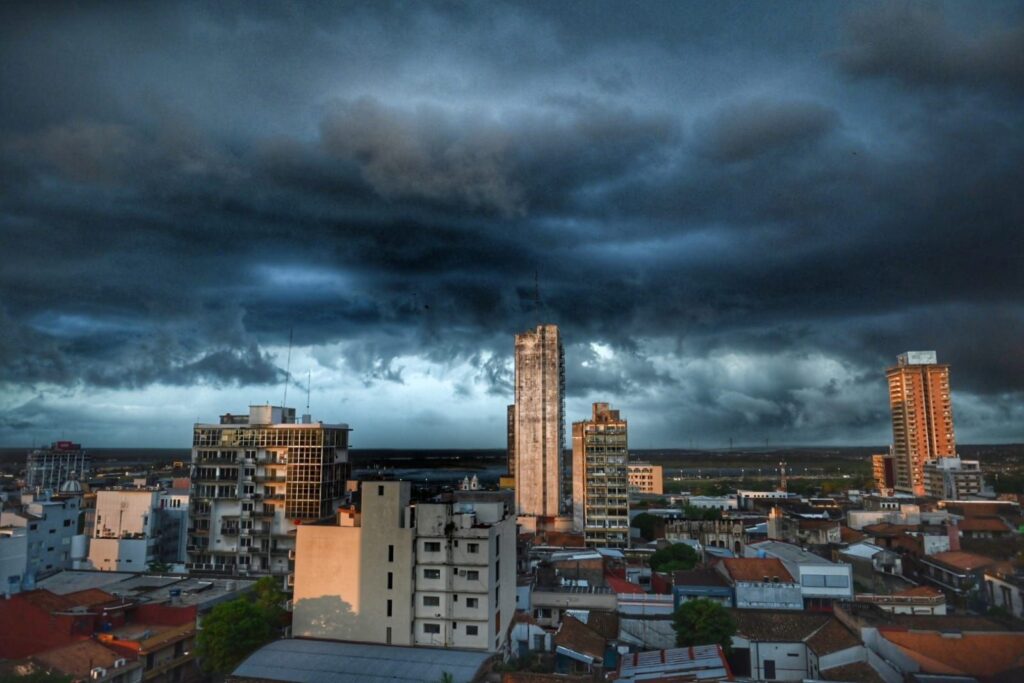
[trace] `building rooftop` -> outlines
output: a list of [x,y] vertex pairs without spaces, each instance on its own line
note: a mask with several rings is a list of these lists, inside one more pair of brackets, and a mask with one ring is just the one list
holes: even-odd
[[347,642],[288,639],[275,641],[264,646],[248,657],[233,673],[234,677],[297,683],[372,683],[412,681],[439,681],[447,673],[453,683],[471,683],[492,655],[485,652],[438,648],[394,646]]
[[794,579],[781,561],[776,558],[726,558],[721,561],[725,570],[734,581],[755,582],[772,581],[777,578],[779,582],[794,583]]
[[827,565],[836,564],[829,560],[808,551],[796,545],[776,540],[769,540],[751,544],[747,547],[753,550],[760,551],[784,561],[799,564],[814,564]]
[[960,551],[949,551],[938,553],[922,558],[925,562],[932,561],[960,571],[971,571],[989,566],[997,562],[993,558],[968,552]]
[[885,679],[866,662],[858,662],[835,667],[819,672],[817,679],[824,681],[834,681],[848,683],[884,683]]
[[585,655],[595,660],[601,660],[604,656],[606,644],[606,639],[579,620],[570,615],[566,615],[553,639],[555,646],[571,650],[576,653]]
[[840,553],[854,557],[869,559],[880,552],[883,552],[885,549],[879,546],[865,542],[851,545],[844,549],[840,550]]
[[689,571],[681,570],[673,573],[673,585],[678,586],[711,586],[727,588],[728,584],[719,572],[708,568],[697,568]]
[[836,618],[831,618],[820,628],[806,640],[806,645],[820,657],[825,655],[855,647],[861,644],[861,640]]
[[974,516],[966,518],[958,523],[957,527],[962,531],[971,532],[1008,532],[1012,531],[1011,527],[997,517],[991,517]]
[[[172,603],[176,606],[196,606],[203,612],[220,602],[252,588],[256,580],[243,579],[201,578],[164,574],[139,574],[81,570],[66,570],[36,582],[38,586],[59,595],[67,595],[93,588],[101,588],[103,592],[111,594],[111,600],[119,596],[128,597],[144,603]],[[176,592],[175,596],[170,595],[172,591]]]
[[965,633],[954,636],[941,633],[904,630],[883,630],[879,631],[882,637],[899,647],[903,653],[918,663],[924,673],[963,675],[987,677],[1024,666],[1024,633]]
[[737,634],[750,640],[761,642],[801,642],[814,634],[833,618],[830,614],[801,612],[789,610],[780,611],[766,610],[731,609],[730,612],[737,624]]
[[714,680],[731,679],[730,670],[720,646],[716,645],[704,645],[699,646],[640,652],[624,655],[621,660],[619,668],[613,680],[617,683],[626,683],[634,681]]
[[51,667],[71,676],[89,679],[92,668],[101,667],[113,672],[115,661],[126,659],[125,655],[104,646],[93,640],[84,640],[72,644],[56,648],[34,655],[32,658],[46,666]]

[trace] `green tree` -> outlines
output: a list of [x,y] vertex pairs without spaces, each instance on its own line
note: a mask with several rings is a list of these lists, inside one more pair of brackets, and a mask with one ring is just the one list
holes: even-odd
[[8,673],[0,674],[0,683],[71,683],[75,679],[71,676],[52,671],[36,670],[23,676],[16,673]]
[[284,625],[287,619],[287,612],[284,608],[284,604],[287,598],[280,585],[280,580],[272,577],[263,577],[255,584],[253,593],[255,604],[262,612],[267,622],[276,627],[280,627]]
[[147,568],[149,572],[156,573],[167,573],[172,570],[172,566],[169,564],[164,562],[154,561],[149,564]]
[[650,565],[653,571],[666,572],[692,569],[697,563],[699,558],[695,550],[687,544],[680,543],[671,545],[655,552],[650,559]]
[[731,639],[736,631],[736,624],[731,614],[718,602],[703,598],[685,601],[673,615],[677,645],[682,647],[698,645],[719,644],[727,654],[731,649]]
[[229,674],[251,653],[275,637],[275,626],[267,617],[267,613],[256,603],[244,597],[215,606],[202,622],[202,628],[198,633],[197,651],[204,669],[211,672]]

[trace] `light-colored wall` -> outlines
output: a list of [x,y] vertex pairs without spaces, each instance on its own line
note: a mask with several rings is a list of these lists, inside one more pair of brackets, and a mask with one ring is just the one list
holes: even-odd
[[806,645],[802,643],[782,643],[750,642],[750,648],[752,677],[757,680],[764,680],[764,662],[772,659],[775,663],[775,680],[802,680],[807,677],[808,669],[808,657]]
[[631,491],[642,493],[661,495],[664,493],[663,476],[663,466],[657,465],[635,463],[628,466],[629,476],[629,487]]
[[[391,644],[412,645],[413,545],[413,529],[404,523],[410,490],[408,482],[368,482],[363,484],[361,526],[302,525],[298,526],[293,601],[293,634],[297,636],[380,643],[387,643],[387,628],[391,627]],[[387,618],[387,600],[392,603],[392,616]],[[387,588],[388,572],[392,574],[392,589]],[[393,561],[389,561],[389,547],[393,547]],[[378,495],[378,487],[382,487],[384,495]]]
[[127,534],[137,534],[152,535],[156,526],[156,516],[155,511],[159,506],[159,492],[146,490],[138,491],[116,490],[102,490],[96,493],[96,521],[93,536],[99,538],[106,536],[121,537]]
[[515,489],[517,514],[544,516],[554,516],[560,514],[562,448],[564,443],[564,424],[560,372],[560,338],[557,325],[545,325],[515,336],[515,439],[516,449],[515,468],[516,485]]
[[149,563],[155,560],[152,552],[154,544],[149,539],[142,539],[92,538],[90,543],[89,558],[91,568],[103,571],[118,571],[141,572],[146,571]]
[[804,605],[800,587],[795,584],[753,582],[739,581],[734,585],[736,603],[736,607],[742,609],[785,609],[802,610]]
[[[801,588],[802,596],[807,597],[828,598],[844,600],[850,600],[853,596],[853,583],[852,566],[845,563],[838,563],[834,564],[799,564],[798,569],[798,578]],[[812,582],[806,577],[816,577],[819,576],[845,577],[847,584],[843,587],[817,586],[807,585]]]
[[[1022,589],[991,574],[985,573],[986,594],[994,605],[1005,609],[1015,617],[1024,618],[1024,595],[1022,595]],[[1005,588],[1009,593],[1009,603],[1005,598]]]

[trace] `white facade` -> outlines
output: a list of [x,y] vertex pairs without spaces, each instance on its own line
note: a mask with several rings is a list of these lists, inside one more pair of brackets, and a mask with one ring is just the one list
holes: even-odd
[[704,509],[733,510],[738,509],[738,503],[735,495],[729,495],[725,496],[691,496],[686,499],[686,504],[697,508]]
[[22,512],[8,511],[0,512],[0,526],[24,528],[27,539],[27,564],[23,579],[23,588],[28,589],[34,585],[34,580],[64,569],[72,568],[72,545],[81,525],[81,498],[77,496],[59,496],[36,499],[33,495],[22,495]]
[[985,586],[989,604],[1003,609],[1016,618],[1024,618],[1024,588],[1020,588],[1023,581],[1017,577],[1010,578],[993,573],[985,572]]
[[436,504],[418,504],[416,514],[416,557],[414,611],[414,644],[498,651],[504,649],[510,622],[515,613],[516,591],[515,548],[515,520],[503,501],[488,502],[480,496],[471,501]]
[[363,482],[360,512],[341,510],[338,525],[302,525],[298,528],[293,608],[293,632],[296,636],[400,645],[422,645],[498,651],[505,649],[516,602],[515,523],[510,496],[483,492],[459,493],[452,502],[411,505],[409,482]]
[[963,460],[958,457],[945,457],[928,461],[924,465],[924,483],[926,495],[949,500],[971,499],[992,492],[986,487],[978,460]]
[[159,514],[160,491],[151,489],[116,489],[98,491],[96,499],[95,523],[89,550],[89,560],[92,567],[102,571],[145,571],[149,564],[158,560],[161,528]]
[[515,335],[515,388],[514,421],[516,514],[549,517],[559,516],[568,506],[564,489],[563,454],[565,442],[564,427],[564,353],[557,325],[540,325],[536,329]]

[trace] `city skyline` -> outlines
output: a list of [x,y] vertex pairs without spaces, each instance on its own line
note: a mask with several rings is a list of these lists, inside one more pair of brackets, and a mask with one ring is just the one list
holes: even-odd
[[302,7],[172,5],[136,7],[6,4],[0,11],[0,133],[0,446],[30,447],[67,438],[89,447],[188,447],[193,424],[210,421],[226,409],[285,402],[303,412],[307,397],[318,418],[352,425],[354,448],[503,448],[513,391],[513,334],[543,324],[558,324],[565,345],[565,422],[587,419],[593,402],[609,402],[629,417],[631,446],[644,448],[888,444],[892,437],[885,369],[907,349],[935,349],[950,371],[958,443],[1024,442],[1024,249],[1019,192],[1024,176],[1024,74],[1019,51],[1024,11],[1019,3],[892,5],[883,3],[710,7],[697,2],[624,6],[609,3]]

